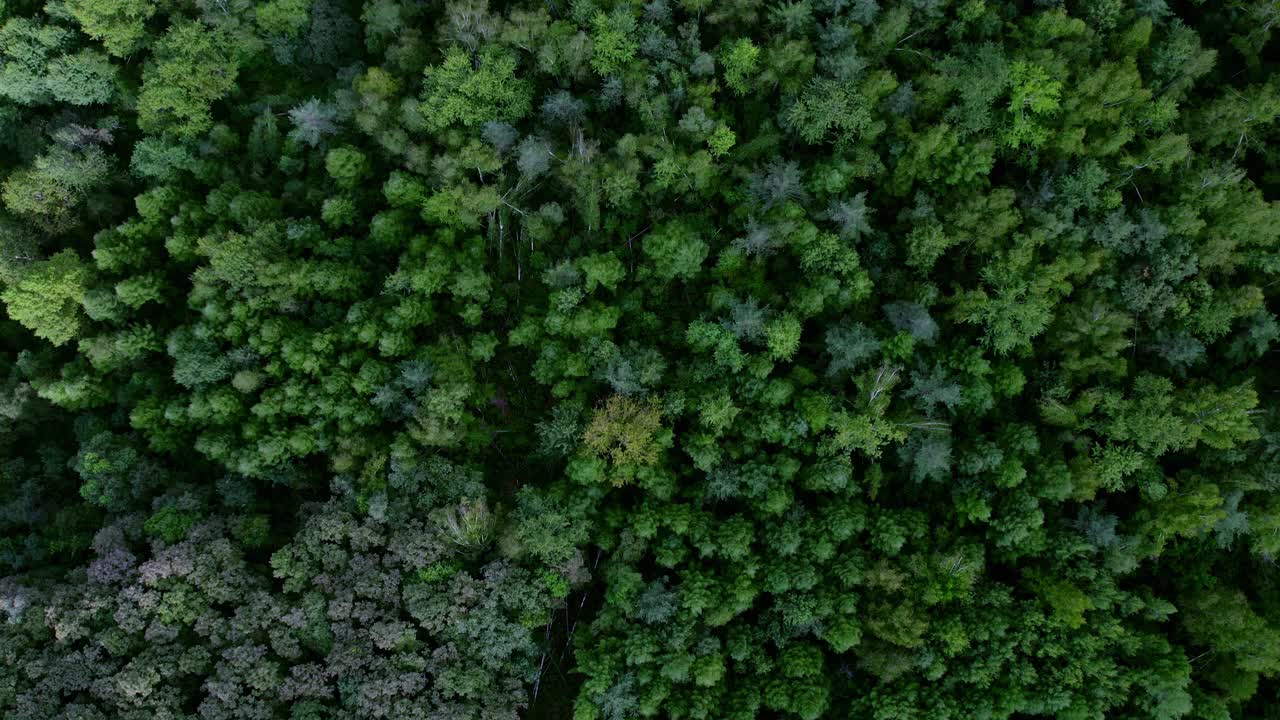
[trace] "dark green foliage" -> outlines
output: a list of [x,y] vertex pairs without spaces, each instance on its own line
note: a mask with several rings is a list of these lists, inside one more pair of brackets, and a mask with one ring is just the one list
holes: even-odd
[[580,2],[361,0],[0,0],[0,718],[562,719],[1273,718],[1280,689],[1280,377],[1275,359],[1280,336],[1280,95],[1275,2],[871,0]]

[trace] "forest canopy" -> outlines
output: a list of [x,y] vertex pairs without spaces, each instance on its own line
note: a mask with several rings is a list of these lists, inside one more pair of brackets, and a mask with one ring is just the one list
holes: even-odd
[[1280,1],[1260,0],[0,0],[0,718],[30,720],[983,719],[1280,720],[1280,48]]

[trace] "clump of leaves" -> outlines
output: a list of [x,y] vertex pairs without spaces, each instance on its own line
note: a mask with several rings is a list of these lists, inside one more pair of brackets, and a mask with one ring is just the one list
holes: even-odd
[[464,498],[457,505],[444,509],[441,526],[449,539],[458,551],[464,553],[472,553],[481,551],[489,545],[493,538],[496,519],[483,498],[475,500]]
[[661,410],[656,400],[631,398],[620,395],[613,395],[595,410],[583,434],[584,445],[589,452],[600,458],[609,460],[618,465],[651,465],[658,461],[660,450],[657,440],[657,434],[661,427]]

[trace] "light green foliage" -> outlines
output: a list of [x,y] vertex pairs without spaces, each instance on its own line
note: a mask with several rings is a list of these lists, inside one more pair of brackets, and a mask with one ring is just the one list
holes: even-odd
[[988,140],[979,139],[967,140],[954,128],[944,123],[929,127],[913,138],[909,150],[894,169],[892,189],[896,192],[905,193],[913,182],[937,182],[952,186],[963,186],[990,172],[995,163],[994,144]]
[[636,31],[636,23],[634,17],[625,9],[625,5],[621,5],[611,14],[597,13],[592,20],[592,56],[591,63],[596,72],[605,76],[615,74],[625,67],[635,56],[637,45],[633,37]]
[[56,345],[63,345],[78,336],[84,318],[81,305],[90,277],[90,267],[84,264],[74,251],[65,250],[44,261],[30,265],[22,278],[6,287],[0,294],[8,315],[38,336]]
[[341,187],[348,190],[356,188],[369,171],[367,159],[360,151],[350,147],[342,147],[329,150],[325,157],[325,167],[330,177]]
[[661,410],[653,401],[637,400],[615,395],[594,411],[584,430],[583,439],[584,446],[596,456],[608,459],[616,465],[649,465],[657,461],[659,450],[655,436],[660,428]]
[[47,230],[64,230],[74,223],[76,211],[90,193],[100,188],[109,181],[111,170],[110,160],[97,146],[76,152],[56,145],[50,151],[35,158],[31,166],[9,175],[4,182],[0,194],[6,207],[15,214],[28,217]]
[[1280,115],[1280,93],[1275,82],[1267,85],[1247,87],[1241,92],[1230,92],[1209,105],[1196,117],[1200,132],[1204,134],[1204,142],[1207,148],[1230,144],[1233,148],[1233,156],[1237,156],[1244,150],[1258,147],[1260,133],[1264,132]]
[[946,112],[945,118],[966,133],[988,131],[995,125],[997,114],[993,106],[1010,86],[1010,69],[1008,60],[1001,48],[993,43],[984,43],[960,56],[947,57],[942,64],[943,75],[948,89],[956,94],[956,102]]
[[740,95],[746,94],[752,89],[751,83],[758,70],[760,50],[749,38],[740,38],[723,47],[720,54],[720,61],[723,65],[725,82],[734,93]]
[[143,86],[138,98],[138,123],[148,131],[170,133],[180,138],[191,138],[204,133],[212,126],[212,104],[236,89],[238,65],[231,39],[221,32],[207,27],[197,22],[184,22],[173,26],[156,44],[153,57],[143,74]]
[[[0,96],[18,104],[27,105],[45,104],[53,99],[49,83],[51,79],[58,80],[50,77],[50,64],[72,46],[73,32],[60,26],[43,24],[28,18],[11,18],[0,27],[0,57],[4,58],[0,65]],[[59,84],[65,89],[67,84]]]
[[1174,450],[1192,447],[1199,441],[1224,450],[1256,438],[1258,432],[1247,416],[1257,402],[1256,393],[1248,384],[1222,390],[1203,388],[1176,394],[1172,382],[1165,378],[1143,375],[1135,382],[1132,398],[1121,398],[1117,393],[1104,396],[1102,407],[1109,416],[1108,433],[1114,439],[1131,442],[1138,448],[1155,456]]
[[453,47],[447,50],[441,64],[426,69],[423,92],[422,115],[429,127],[439,130],[456,123],[469,127],[477,126],[489,121],[514,121],[523,117],[529,112],[532,99],[532,89],[526,80],[516,77],[516,61],[515,56],[497,49],[485,51],[475,62],[463,48]]
[[625,277],[626,271],[621,261],[612,253],[587,256],[579,262],[583,273],[585,289],[589,292],[593,290],[598,286],[611,290],[615,290],[619,282]]
[[90,50],[83,50],[74,54],[63,56],[49,63],[46,83],[50,93],[56,100],[74,105],[88,105],[108,103],[115,93],[116,69],[105,54]]
[[141,177],[164,181],[174,179],[181,170],[197,167],[195,159],[190,152],[181,146],[159,138],[146,138],[135,145],[134,152],[130,162],[130,171]]
[[800,345],[802,326],[798,319],[790,315],[785,315],[767,324],[764,330],[766,343],[772,357],[777,360],[789,360],[794,356]]
[[643,250],[653,263],[653,271],[658,278],[663,280],[686,279],[694,277],[709,253],[709,247],[692,225],[684,221],[673,221],[653,230],[643,241]]
[[1201,590],[1188,598],[1188,628],[1201,642],[1220,649],[1227,654],[1226,660],[1243,672],[1273,674],[1280,670],[1280,652],[1276,652],[1280,634],[1274,626],[1267,623],[1250,608],[1248,601],[1242,594],[1222,588]]
[[296,36],[307,26],[310,20],[310,11],[315,0],[270,0],[254,8],[255,21],[265,34],[272,35]]
[[907,262],[914,267],[931,268],[949,247],[955,244],[955,239],[948,237],[940,223],[936,222],[929,222],[913,228],[906,238],[908,258]]
[[155,0],[66,0],[67,9],[79,24],[86,35],[102,42],[104,48],[114,56],[127,57],[140,48],[148,39],[146,23],[155,14],[157,7]]
[[732,149],[736,142],[736,134],[727,126],[721,125],[716,127],[707,141],[711,154],[716,157],[720,157],[726,154]]
[[823,79],[817,79],[812,82],[789,109],[784,119],[785,125],[794,131],[807,143],[818,143],[829,138],[833,139],[839,144],[846,145],[854,141],[868,129],[871,119],[865,100],[857,88],[845,83],[838,83]]
[[181,540],[200,518],[196,514],[179,510],[173,507],[165,507],[147,519],[143,526],[143,530],[149,535],[157,537],[169,543],[173,543]]
[[1011,95],[1009,103],[1010,125],[1003,133],[1001,141],[1010,146],[1028,145],[1035,147],[1043,144],[1049,137],[1050,130],[1041,123],[1043,118],[1052,114],[1059,108],[1062,82],[1050,78],[1046,69],[1019,60],[1011,65],[1010,71]]

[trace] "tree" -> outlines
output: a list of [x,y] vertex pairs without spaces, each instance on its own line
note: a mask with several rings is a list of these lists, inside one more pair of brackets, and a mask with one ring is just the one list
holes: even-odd
[[1025,144],[1034,147],[1041,145],[1048,139],[1049,130],[1036,122],[1039,118],[1053,113],[1059,108],[1061,82],[1052,80],[1043,68],[1018,60],[1012,64],[1009,71],[1012,88],[1009,104],[1010,125],[1003,133],[1002,141],[1007,145],[1015,147]]
[[[71,31],[57,25],[43,24],[29,18],[13,18],[6,21],[0,29],[0,52],[6,60],[0,68],[0,96],[22,105],[35,105],[46,104],[54,99],[49,84],[51,77],[50,64],[71,47],[73,37]],[[55,83],[62,80],[54,76]]]
[[49,78],[47,82],[50,93],[56,100],[74,105],[106,104],[115,95],[116,69],[105,55],[91,50],[83,50],[72,55],[66,55],[52,61],[48,66]]
[[117,2],[110,0],[68,0],[67,9],[89,37],[100,41],[108,52],[118,57],[127,57],[145,45],[149,39],[145,23],[157,12],[157,4],[152,0],[124,0]]
[[592,67],[601,75],[605,76],[615,74],[634,58],[637,48],[637,44],[632,37],[636,29],[635,19],[621,6],[609,15],[599,11],[593,18],[592,49]]
[[678,220],[666,224],[652,231],[644,240],[643,251],[652,263],[652,272],[660,279],[666,281],[682,278],[686,279],[693,278],[698,272],[709,251],[708,245],[699,237],[694,225],[687,221]]
[[871,120],[866,101],[858,90],[848,84],[822,78],[812,80],[788,111],[784,119],[785,126],[797,133],[805,142],[815,144],[832,136],[838,145],[850,145],[870,128]]
[[456,123],[469,127],[478,126],[490,121],[516,121],[528,114],[532,103],[532,88],[526,80],[516,77],[516,58],[496,48],[484,51],[473,65],[471,57],[461,48],[454,47],[447,50],[441,64],[426,69],[421,110],[427,125],[435,131]]
[[170,133],[179,138],[192,138],[207,132],[213,125],[212,104],[235,90],[239,66],[234,40],[221,31],[209,28],[195,21],[177,23],[157,42],[152,59],[143,72],[143,86],[138,98],[138,123],[146,131]]
[[49,152],[39,155],[30,166],[13,173],[6,178],[0,191],[0,196],[10,211],[20,216],[25,216],[48,231],[57,232],[65,230],[75,224],[77,210],[90,194],[108,183],[111,171],[110,160],[100,147],[92,146],[78,151],[55,145]]
[[649,465],[657,461],[659,450],[656,436],[660,428],[661,410],[653,401],[632,399],[619,395],[613,395],[592,414],[584,430],[583,439],[584,447],[598,457],[606,458],[618,465]]
[[720,55],[720,61],[724,68],[725,82],[732,91],[740,96],[750,92],[752,76],[756,73],[759,60],[759,48],[754,45],[750,38],[740,38],[723,46]]
[[56,345],[62,345],[79,336],[84,320],[82,303],[92,270],[72,250],[64,250],[43,261],[31,264],[19,280],[5,288],[0,296],[3,300],[9,316],[42,338]]

